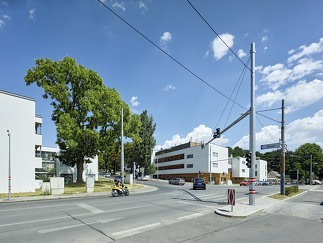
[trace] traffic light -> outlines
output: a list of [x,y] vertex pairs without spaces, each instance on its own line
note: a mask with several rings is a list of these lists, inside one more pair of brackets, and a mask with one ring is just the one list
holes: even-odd
[[218,128],[217,128],[215,133],[214,131],[213,138],[220,138],[220,128]]
[[246,166],[249,168],[251,168],[251,153],[247,153],[246,156],[246,162],[247,160]]

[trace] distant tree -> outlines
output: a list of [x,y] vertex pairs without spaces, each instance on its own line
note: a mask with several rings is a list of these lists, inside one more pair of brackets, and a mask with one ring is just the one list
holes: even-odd
[[234,146],[232,153],[233,157],[245,157],[246,153],[244,152],[246,151],[241,148],[237,146],[235,148]]
[[151,164],[147,167],[147,173],[150,174],[150,175],[155,173],[156,172],[156,168],[155,165]]
[[312,154],[312,172],[319,175],[323,166],[323,159],[322,148],[318,145],[314,143],[313,144],[307,143],[305,143],[295,150],[295,154],[297,159],[298,167],[301,172],[305,177],[305,182],[310,176],[309,172],[310,170],[310,157]]
[[141,113],[140,118],[141,124],[140,128],[139,133],[140,140],[134,141],[133,147],[134,149],[135,161],[139,166],[144,168],[146,169],[149,165],[151,160],[151,156],[152,150],[155,146],[156,145],[156,141],[153,135],[154,132],[156,128],[156,123],[153,122],[153,117],[148,115],[146,110]]
[[280,166],[281,154],[280,150],[277,150],[273,151],[267,152],[261,155],[260,158],[267,161],[267,165],[268,171],[272,170],[276,171],[280,173]]

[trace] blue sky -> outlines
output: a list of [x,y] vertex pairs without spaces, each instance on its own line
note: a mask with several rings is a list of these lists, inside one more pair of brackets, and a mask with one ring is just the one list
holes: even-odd
[[[159,149],[189,141],[207,141],[216,127],[223,129],[226,125],[241,115],[245,110],[235,105],[229,117],[230,102],[220,122],[219,119],[227,100],[193,76],[158,50],[114,16],[95,0],[80,1],[0,0],[0,44],[1,48],[0,63],[0,89],[32,97],[36,100],[36,112],[43,116],[43,145],[54,146],[56,139],[55,127],[51,119],[52,108],[49,101],[42,98],[43,91],[34,85],[26,87],[24,79],[27,70],[35,65],[35,59],[48,57],[52,60],[59,60],[66,56],[76,59],[78,63],[97,72],[102,78],[106,86],[115,88],[136,114],[146,109],[153,116],[157,126],[155,135]],[[316,0],[306,2],[293,0],[281,1],[191,1],[195,6],[235,52],[247,63],[251,41],[256,43],[256,99],[256,110],[276,108],[281,107],[281,99],[285,98],[286,108],[286,137],[288,148],[293,150],[303,143],[314,142],[323,146],[323,62],[322,1]],[[230,95],[243,69],[243,65],[228,51],[185,0],[145,0],[135,1],[104,0],[104,2],[153,41],[202,78],[227,96]],[[226,146],[248,147],[249,119],[247,118],[222,136],[216,143]],[[258,115],[257,128],[257,150],[261,144],[278,142],[281,125]],[[250,73],[246,72],[236,99],[237,103],[246,108],[250,103]],[[279,121],[282,115],[277,111],[262,113]]]

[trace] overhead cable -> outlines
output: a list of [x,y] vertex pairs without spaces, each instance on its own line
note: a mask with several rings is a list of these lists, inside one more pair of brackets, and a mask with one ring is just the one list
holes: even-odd
[[204,80],[202,78],[192,71],[179,61],[173,57],[159,46],[142,33],[114,11],[101,0],[96,0],[100,3],[107,9],[131,28],[135,31],[145,39],[162,52],[166,55],[183,68],[206,85],[227,99],[230,100],[243,109],[247,110],[246,109],[246,108],[234,101],[220,91]]

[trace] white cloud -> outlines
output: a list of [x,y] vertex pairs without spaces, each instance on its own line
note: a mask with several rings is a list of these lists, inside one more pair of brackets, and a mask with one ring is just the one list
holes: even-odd
[[[212,129],[202,124],[197,127],[193,129],[193,131],[189,133],[184,137],[182,137],[178,134],[174,135],[171,140],[166,140],[164,144],[162,145],[158,145],[154,148],[157,150],[169,148],[178,145],[189,142],[189,141],[198,142],[198,143],[202,141],[206,142],[210,140],[213,136]],[[227,143],[229,140],[223,136],[222,137],[213,141],[214,143],[219,145]]]
[[[319,144],[322,148],[323,144],[323,110],[319,110],[319,111],[315,113],[313,117],[307,117],[300,119],[295,120],[290,123],[286,125],[285,136],[285,142],[287,145],[289,150],[293,150],[301,145],[305,143],[314,143]],[[281,136],[281,132],[280,128],[276,125],[269,125],[262,128],[260,132],[256,133],[256,138],[257,150],[260,150],[260,145],[264,144],[268,144],[277,142],[278,143]],[[249,135],[246,135],[239,140],[234,146],[238,146],[245,149],[249,149]],[[265,150],[261,152],[268,151]]]
[[234,58],[231,54],[228,58],[228,61],[231,62],[232,62]]
[[11,20],[11,17],[5,14],[3,16],[4,19]]
[[1,29],[5,26],[5,22],[4,21],[0,19],[0,29]]
[[204,56],[204,58],[208,57],[209,55],[209,50],[207,50]]
[[165,91],[174,90],[177,88],[171,84],[167,84],[165,88],[164,89]]
[[229,49],[227,47],[222,41],[222,40],[231,48],[234,44],[234,36],[228,33],[225,33],[220,35],[221,39],[217,37],[213,40],[211,44],[214,55],[214,58],[217,60],[221,59],[224,55],[225,56]]
[[1,4],[6,7],[8,7],[8,3],[5,1],[1,1]]
[[268,40],[268,36],[263,36],[261,39],[262,42],[264,42]]
[[288,51],[289,56],[290,55],[294,53],[295,51],[296,50],[292,49]]
[[138,97],[134,96],[133,96],[130,101],[132,106],[137,107],[140,103],[137,101]]
[[[277,125],[270,125],[261,129],[259,133],[258,131],[256,134],[256,149],[258,150],[260,149],[260,145],[272,143],[279,142],[280,134],[281,134],[280,130]],[[241,148],[245,149],[249,149],[249,135],[247,135],[243,137],[232,147],[238,146]],[[277,140],[277,141],[272,140],[274,139]]]
[[249,34],[250,33],[246,33],[245,32],[244,37],[247,37]]
[[35,13],[36,9],[32,8],[34,9],[30,9],[29,12],[29,18],[33,20],[35,16]]
[[271,66],[270,65],[264,68],[261,72],[264,76],[260,81],[267,84],[272,90],[276,90],[281,86],[286,84],[289,82],[295,81],[300,79],[315,72],[315,71],[319,71],[323,69],[323,62],[320,60],[315,61],[311,59],[304,58],[299,60],[297,65],[292,68],[286,68],[283,64],[279,63],[275,65]]
[[171,40],[172,38],[171,33],[167,32],[164,32],[160,39],[162,41],[167,42]]
[[124,13],[126,10],[125,6],[123,2],[119,3],[120,2],[116,2],[111,6],[115,8],[120,8]]
[[288,145],[291,145],[291,147],[295,146],[297,147],[305,143],[316,143],[320,145],[321,146],[323,146],[323,110],[319,110],[319,111],[315,113],[313,117],[307,117],[300,119],[298,119],[292,122],[286,126],[286,140]]
[[319,42],[315,43],[315,42],[307,46],[305,45],[300,46],[298,49],[301,50],[301,51],[288,58],[288,61],[289,63],[298,59],[304,56],[308,56],[313,54],[323,52],[323,38],[320,38]]
[[265,106],[270,107],[275,103],[280,101],[284,98],[287,105],[286,109],[286,113],[290,112],[295,111],[308,106],[317,102],[323,98],[323,81],[316,79],[311,82],[301,81],[295,85],[288,88],[283,92],[279,91],[271,92],[258,96],[256,99],[257,104],[265,104]]
[[268,49],[268,47],[266,45],[264,48],[264,51],[267,51]]
[[139,9],[149,10],[148,9],[148,8],[145,4],[144,2],[140,1],[139,2]]
[[243,49],[239,49],[238,52],[238,57],[241,58],[245,56],[246,56],[246,54]]

